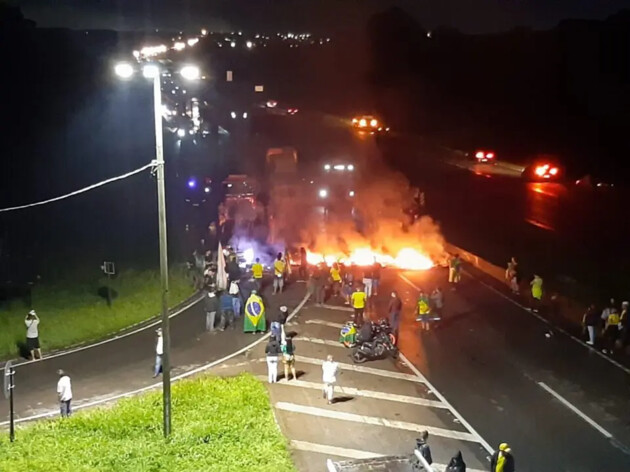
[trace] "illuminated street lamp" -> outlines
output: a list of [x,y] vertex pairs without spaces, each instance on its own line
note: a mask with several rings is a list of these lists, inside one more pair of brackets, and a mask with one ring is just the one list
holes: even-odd
[[[162,366],[163,374],[163,426],[165,438],[171,435],[171,375],[170,368],[170,326],[169,321],[168,298],[169,285],[168,276],[167,231],[166,218],[165,175],[164,169],[162,103],[161,76],[161,68],[156,64],[146,63],[141,70],[144,77],[153,81],[155,135],[158,206],[159,241],[160,263],[161,295],[161,323],[163,342]],[[114,68],[115,74],[124,79],[130,79],[136,72],[131,63],[118,63]],[[188,65],[179,70],[184,79],[197,80],[200,74],[198,66]]]

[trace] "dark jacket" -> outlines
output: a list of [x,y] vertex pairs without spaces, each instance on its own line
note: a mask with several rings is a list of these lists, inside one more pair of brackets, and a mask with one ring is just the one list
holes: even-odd
[[282,352],[281,346],[279,342],[273,337],[271,337],[265,349],[265,353],[270,356],[279,356]]
[[505,457],[503,472],[515,472],[515,464],[514,459],[510,451],[497,451],[492,455],[491,462],[491,472],[496,472],[497,464],[500,454],[504,455]]
[[421,454],[422,456],[427,462],[430,466],[432,463],[432,458],[431,451],[429,446],[423,439],[419,438],[417,439],[416,440],[416,447]]
[[583,320],[585,326],[597,326],[600,322],[600,316],[595,309],[589,309],[585,314]]
[[233,310],[233,303],[232,301],[233,297],[226,292],[224,292],[220,297],[220,306],[222,311]]
[[219,297],[216,296],[210,297],[208,293],[206,293],[204,299],[204,310],[209,313],[212,312],[218,312],[219,310]]
[[236,260],[231,260],[226,263],[226,267],[225,268],[230,280],[230,281],[239,280],[241,276],[241,270]]
[[462,455],[459,450],[458,453],[451,459],[446,468],[444,472],[466,472],[466,465],[463,460]]
[[388,311],[388,313],[400,313],[402,310],[402,303],[401,299],[397,296],[396,297],[392,297],[389,302]]

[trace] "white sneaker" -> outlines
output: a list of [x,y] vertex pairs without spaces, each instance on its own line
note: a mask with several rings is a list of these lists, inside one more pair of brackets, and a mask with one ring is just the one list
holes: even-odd
[[591,341],[589,340],[585,342],[587,343],[585,344],[592,346],[595,344]]

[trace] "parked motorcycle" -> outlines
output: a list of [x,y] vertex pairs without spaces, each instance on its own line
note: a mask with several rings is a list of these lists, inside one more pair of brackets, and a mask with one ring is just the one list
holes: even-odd
[[355,363],[363,363],[369,360],[381,359],[390,356],[395,359],[398,357],[398,349],[391,341],[389,336],[382,332],[373,338],[373,340],[358,344],[353,350],[351,356]]

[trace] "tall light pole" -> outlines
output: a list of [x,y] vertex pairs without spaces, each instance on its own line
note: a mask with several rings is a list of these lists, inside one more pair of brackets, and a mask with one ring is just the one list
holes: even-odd
[[[166,211],[165,176],[163,144],[161,69],[157,64],[145,64],[142,71],[145,78],[153,79],[156,168],[158,201],[158,217],[161,291],[161,324],[163,343],[162,365],[163,407],[163,428],[164,436],[168,437],[171,432],[171,386],[170,353],[170,331],[168,297],[169,288],[168,271],[168,257]],[[128,79],[132,77],[135,71],[132,65],[127,63],[120,63],[115,68],[116,74],[122,78]],[[189,80],[197,80],[200,75],[199,69],[195,66],[188,65],[183,67],[180,72],[183,78]]]

